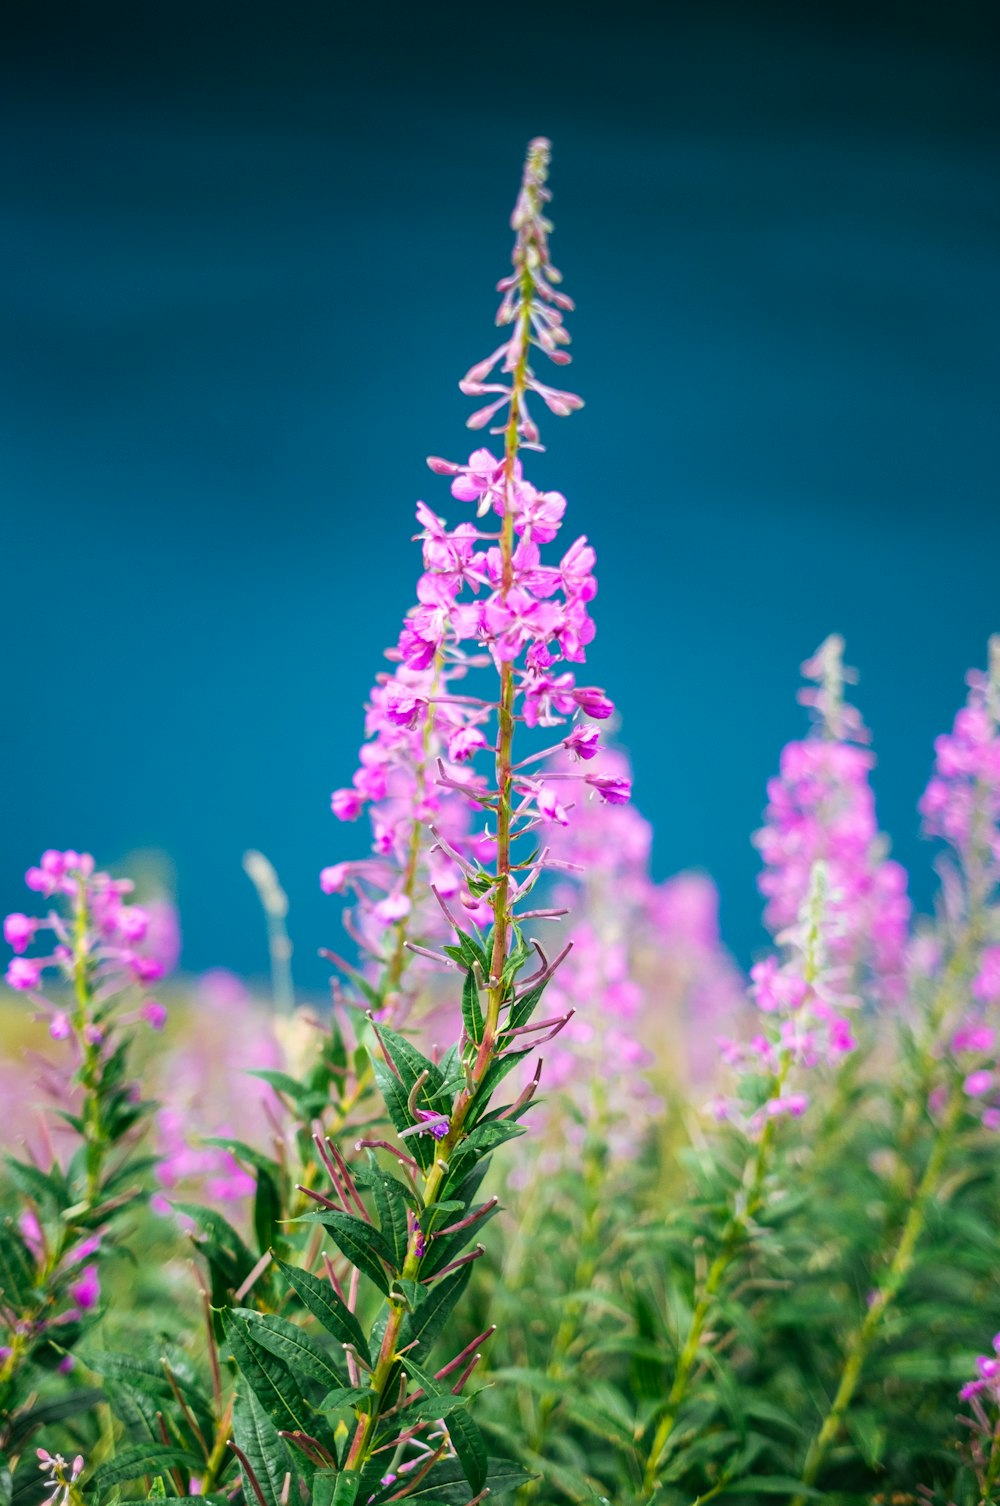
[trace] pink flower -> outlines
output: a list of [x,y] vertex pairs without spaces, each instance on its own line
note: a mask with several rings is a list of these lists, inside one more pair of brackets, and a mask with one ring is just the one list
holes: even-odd
[[67,1039],[71,1034],[71,1025],[68,1016],[62,1012],[58,1012],[51,1017],[49,1025],[49,1032],[52,1039],[57,1040]]
[[165,1005],[154,999],[148,999],[141,1007],[139,1012],[141,1017],[156,1031],[160,1031],[164,1028],[167,1018],[167,1011]]
[[578,758],[588,761],[596,756],[600,748],[600,733],[598,728],[585,723],[577,725],[563,741],[563,746]]
[[344,892],[349,876],[349,866],[345,863],[341,863],[322,868],[319,877],[320,889],[327,895]]
[[122,935],[129,943],[137,943],[144,939],[149,928],[150,918],[146,910],[138,906],[123,906],[118,915],[118,924]]
[[996,1079],[994,1072],[986,1069],[980,1069],[968,1075],[964,1081],[963,1088],[967,1095],[971,1097],[982,1097],[991,1090]]
[[5,976],[8,984],[11,988],[20,991],[27,991],[35,989],[39,986],[42,968],[42,964],[36,960],[23,957],[15,957],[8,965]]
[[3,928],[4,938],[16,953],[20,954],[24,952],[31,943],[39,922],[19,912],[14,912],[5,917]]
[[1000,946],[990,946],[983,951],[980,961],[980,966],[972,984],[972,995],[986,1004],[1000,1003]]
[[334,815],[341,821],[355,820],[363,808],[363,798],[357,790],[343,788],[334,791],[331,800],[331,807]]
[[146,983],[153,982],[163,977],[165,970],[164,963],[158,958],[131,953],[127,957],[128,965],[134,976],[139,982]]
[[631,798],[632,788],[630,779],[594,773],[588,773],[583,776],[586,783],[599,794],[602,800],[613,805],[627,804]]
[[488,747],[488,743],[480,728],[473,726],[463,726],[452,734],[448,742],[448,757],[455,762],[465,762],[476,752]]
[[68,1287],[69,1294],[77,1308],[83,1311],[88,1311],[97,1305],[100,1297],[100,1284],[97,1265],[91,1264],[84,1268],[78,1279]]

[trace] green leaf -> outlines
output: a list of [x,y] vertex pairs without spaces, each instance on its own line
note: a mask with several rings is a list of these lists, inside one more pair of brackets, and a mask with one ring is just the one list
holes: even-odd
[[466,1032],[473,1043],[478,1046],[483,1038],[483,1018],[479,998],[479,991],[473,969],[469,967],[463,985],[461,1008],[463,1020]]
[[488,1465],[486,1445],[478,1426],[466,1412],[460,1411],[449,1415],[445,1423],[452,1445],[474,1495],[478,1494],[486,1484]]
[[235,1361],[245,1380],[278,1428],[308,1431],[309,1411],[297,1383],[279,1359],[256,1342],[247,1323],[230,1309],[225,1309],[222,1314],[223,1329]]
[[86,1483],[88,1488],[100,1492],[117,1485],[138,1479],[145,1475],[155,1476],[174,1466],[179,1466],[188,1471],[197,1470],[204,1462],[195,1454],[179,1446],[169,1445],[140,1444],[120,1451],[114,1458],[99,1466]]
[[[433,1467],[427,1475],[406,1497],[407,1501],[420,1501],[422,1506],[465,1506],[469,1496],[468,1480],[461,1462],[445,1459]],[[487,1482],[493,1499],[512,1492],[536,1478],[513,1461],[490,1456],[487,1461]],[[386,1487],[375,1495],[376,1503],[383,1501],[391,1494],[394,1487]]]
[[97,1388],[81,1388],[55,1399],[37,1404],[27,1410],[15,1414],[10,1420],[7,1439],[12,1446],[23,1443],[38,1428],[76,1416],[88,1411],[105,1400],[104,1393]]
[[11,1506],[13,1495],[13,1481],[9,1461],[6,1454],[0,1453],[0,1506]]
[[456,928],[457,944],[445,944],[442,949],[447,955],[469,968],[477,961],[486,976],[489,971],[489,960],[486,949],[468,933]]
[[245,1322],[254,1340],[278,1358],[284,1360],[296,1375],[305,1374],[327,1388],[343,1386],[344,1377],[317,1343],[297,1325],[276,1314],[261,1314],[252,1309],[234,1308],[233,1313]]
[[740,1491],[744,1493],[802,1495],[810,1498],[821,1499],[824,1493],[801,1482],[792,1477],[771,1475],[767,1476],[748,1476],[728,1483],[720,1495]]
[[313,1480],[312,1506],[354,1506],[358,1493],[361,1476],[357,1472],[320,1470],[315,1473]]
[[9,1222],[5,1221],[0,1227],[0,1290],[3,1294],[5,1303],[14,1308],[20,1317],[34,1310],[38,1300],[34,1282],[34,1262],[24,1241]]
[[322,1280],[311,1273],[278,1260],[276,1262],[303,1303],[324,1328],[342,1344],[352,1343],[366,1363],[372,1362],[367,1340],[355,1314],[349,1310],[328,1281]]
[[247,1071],[246,1075],[255,1077],[263,1081],[280,1093],[291,1099],[293,1103],[299,1106],[302,1099],[308,1094],[301,1083],[287,1073],[273,1069],[253,1069]]
[[208,1257],[213,1252],[232,1268],[232,1284],[237,1288],[256,1264],[255,1258],[238,1233],[226,1219],[214,1209],[197,1204],[177,1201],[171,1204],[175,1211],[194,1220],[206,1238],[197,1240]]
[[[429,1287],[422,1287],[414,1309],[405,1316],[401,1329],[399,1347],[422,1358],[429,1352],[463,1293],[472,1273],[472,1267],[470,1262]],[[411,1344],[415,1346],[413,1350],[408,1349]]]
[[434,1098],[442,1089],[442,1078],[439,1068],[419,1051],[409,1039],[381,1023],[378,1032],[387,1049],[408,1093],[420,1075],[426,1074],[422,1091],[429,1098]]
[[[371,1062],[379,1092],[385,1104],[389,1117],[397,1131],[401,1133],[411,1128],[414,1122],[408,1107],[408,1090],[382,1059],[372,1054]],[[431,1166],[434,1157],[436,1143],[430,1135],[416,1135],[408,1140],[407,1149],[424,1171]]]
[[336,1210],[323,1210],[305,1216],[304,1221],[319,1222],[329,1229],[331,1236],[343,1255],[364,1274],[388,1297],[390,1288],[385,1266],[395,1271],[394,1252],[388,1240],[373,1226],[360,1219]]
[[50,1204],[59,1209],[66,1207],[71,1201],[65,1178],[57,1165],[47,1175],[31,1163],[21,1161],[8,1154],[5,1158],[12,1183],[30,1200],[44,1204]]
[[119,1379],[107,1378],[105,1382],[106,1399],[115,1417],[121,1422],[130,1441],[138,1443],[143,1441],[157,1443],[162,1441],[158,1423],[158,1414],[164,1406],[164,1398],[154,1398],[142,1390]]
[[254,1231],[258,1248],[262,1252],[269,1250],[279,1232],[278,1226],[283,1214],[281,1199],[276,1182],[268,1171],[259,1169],[257,1173],[257,1181],[253,1214]]
[[393,1269],[401,1270],[406,1257],[408,1242],[408,1209],[414,1202],[414,1194],[388,1172],[384,1170],[369,1150],[369,1168],[355,1175],[358,1185],[370,1188],[373,1193],[379,1220],[381,1234],[385,1237],[391,1250]]
[[[251,1390],[246,1396],[238,1395],[233,1410],[232,1425],[234,1441],[245,1455],[269,1506],[281,1506],[282,1492],[286,1475],[291,1472],[293,1484],[297,1478],[291,1452],[284,1439],[280,1437],[269,1414]],[[246,1500],[255,1503],[256,1497],[247,1481]],[[298,1500],[298,1494],[289,1494],[288,1500]]]

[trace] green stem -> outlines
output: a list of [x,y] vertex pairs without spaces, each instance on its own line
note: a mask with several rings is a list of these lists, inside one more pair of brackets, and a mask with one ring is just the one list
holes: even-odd
[[[701,1345],[705,1329],[725,1277],[764,1202],[764,1187],[776,1130],[776,1119],[765,1121],[730,1217],[723,1231],[720,1247],[709,1268],[702,1291],[693,1311],[686,1338],[678,1359],[671,1388],[647,1458],[643,1481],[644,1498],[649,1499],[655,1490],[658,1473],[672,1437]],[[768,1100],[781,1096],[791,1067],[791,1052],[783,1051],[768,1093]]]
[[[844,1418],[861,1378],[865,1362],[885,1317],[911,1269],[917,1243],[925,1227],[929,1205],[939,1187],[947,1157],[952,1145],[963,1104],[962,1086],[956,1082],[952,1087],[925,1170],[912,1202],[889,1267],[862,1320],[849,1341],[840,1381],[833,1401],[808,1449],[801,1476],[804,1485],[813,1486],[830,1447],[837,1438]],[[806,1495],[798,1494],[791,1506],[806,1506]]]

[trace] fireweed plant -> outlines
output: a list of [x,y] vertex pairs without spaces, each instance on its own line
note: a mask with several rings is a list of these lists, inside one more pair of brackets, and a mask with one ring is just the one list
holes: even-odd
[[[53,1107],[39,1125],[40,1144],[33,1158],[6,1157],[6,1171],[19,1197],[19,1213],[0,1222],[0,1454],[16,1459],[50,1411],[33,1403],[45,1371],[73,1372],[75,1347],[101,1315],[101,1266],[121,1234],[122,1217],[142,1198],[148,1161],[137,1157],[136,1144],[151,1108],[130,1076],[129,1059],[135,1025],[161,1030],[167,1017],[164,1006],[144,991],[165,972],[164,962],[148,949],[149,913],[128,900],[133,884],[98,871],[90,854],[49,849],[26,875],[26,887],[47,907],[40,916],[15,911],[4,919],[4,937],[14,954],[5,971],[8,986],[27,1000],[46,1025],[56,1056],[41,1063],[45,1092]],[[89,1403],[86,1391],[64,1401],[65,1416]]]
[[[605,741],[614,707],[601,689],[577,681],[593,631],[594,553],[586,539],[559,546],[567,500],[525,478],[541,410],[566,417],[581,401],[535,374],[540,358],[567,363],[566,299],[548,253],[548,143],[530,145],[515,211],[513,269],[499,284],[501,344],[462,379],[492,440],[463,461],[430,459],[465,514],[453,527],[420,501],[417,599],[370,693],[358,770],[331,799],[338,820],[367,823],[370,851],[322,870],[320,888],[341,901],[348,944],[334,953],[331,1009],[296,1009],[284,892],[260,853],[245,862],[267,916],[274,998],[270,1013],[223,969],[168,995],[172,1017],[147,991],[170,966],[152,908],[78,852],[47,852],[26,879],[38,901],[6,919],[8,994],[50,1039],[31,1074],[0,1060],[8,1156],[0,1183],[0,1506],[109,1506],[121,1499],[302,1506],[473,1506],[490,1493],[538,1503],[691,1506],[710,1500],[1000,1506],[1000,1360],[983,1339],[1000,1327],[1000,1140],[1000,639],[936,753],[920,814],[942,851],[936,915],[913,923],[906,876],[877,827],[868,732],[849,698],[842,640],[831,636],[803,666],[810,730],[784,748],[756,842],[770,946],[744,981],[719,940],[716,890],[703,874],[651,880],[649,827],[631,804],[628,759]],[[53,1111],[31,1118],[24,1085],[38,1074]]]

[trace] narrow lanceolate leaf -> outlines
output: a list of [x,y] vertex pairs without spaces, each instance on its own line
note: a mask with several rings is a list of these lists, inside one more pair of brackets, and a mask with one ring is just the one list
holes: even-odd
[[369,1151],[370,1166],[365,1170],[355,1174],[359,1186],[370,1188],[373,1193],[381,1231],[392,1251],[394,1269],[401,1270],[406,1255],[408,1239],[408,1226],[407,1211],[413,1200],[413,1193],[378,1164]]
[[462,1467],[473,1494],[478,1494],[487,1482],[488,1461],[485,1443],[478,1426],[465,1410],[448,1414],[445,1424],[455,1453]]
[[11,1181],[26,1197],[44,1205],[49,1204],[60,1209],[70,1204],[72,1200],[67,1187],[65,1178],[57,1165],[48,1175],[29,1162],[25,1162],[8,1155],[4,1157]]
[[483,1035],[483,1020],[477,984],[474,971],[470,968],[467,972],[463,986],[462,999],[462,1015],[466,1032],[473,1044],[480,1045]]
[[472,1265],[468,1263],[430,1287],[421,1287],[415,1308],[406,1315],[402,1326],[399,1347],[415,1354],[419,1362],[429,1352],[461,1296],[472,1274]]
[[19,1315],[32,1310],[35,1301],[34,1282],[34,1264],[27,1246],[9,1222],[0,1224],[0,1291],[5,1305],[15,1310]]
[[150,1444],[142,1444],[120,1451],[115,1457],[99,1467],[87,1482],[88,1489],[100,1492],[113,1486],[138,1479],[145,1475],[156,1476],[175,1466],[179,1466],[188,1470],[196,1470],[205,1463],[196,1455],[180,1446]]
[[[421,1506],[464,1506],[469,1499],[469,1486],[462,1464],[457,1460],[445,1459],[431,1469],[426,1476],[406,1497],[407,1501],[419,1501]],[[490,1501],[513,1492],[536,1477],[510,1460],[492,1457],[487,1460],[487,1481],[490,1491]],[[399,1486],[391,1485],[380,1489],[375,1495],[375,1503],[385,1502]]]
[[297,1325],[275,1314],[261,1314],[252,1309],[236,1308],[233,1313],[245,1322],[253,1339],[278,1358],[284,1360],[294,1375],[306,1375],[327,1389],[344,1385],[344,1374],[332,1363],[330,1358],[316,1342]]
[[367,1340],[356,1316],[349,1310],[328,1281],[278,1260],[277,1264],[305,1306],[330,1334],[342,1344],[352,1344],[367,1363],[371,1360]]
[[277,1427],[282,1429],[309,1431],[310,1411],[296,1382],[283,1363],[254,1340],[248,1324],[230,1310],[224,1310],[222,1317],[224,1331],[235,1361],[245,1380]]
[[24,1441],[40,1428],[86,1412],[105,1400],[104,1392],[95,1388],[81,1388],[46,1402],[40,1403],[16,1414],[9,1420],[7,1436],[9,1445],[14,1446]]
[[433,1099],[441,1092],[443,1084],[440,1069],[431,1061],[420,1053],[410,1040],[384,1025],[379,1025],[379,1034],[403,1083],[407,1095],[419,1077],[424,1076],[424,1082],[421,1091],[424,1098]]
[[394,1270],[393,1249],[389,1241],[373,1226],[358,1218],[333,1210],[325,1210],[305,1216],[309,1221],[321,1223],[329,1229],[331,1236],[343,1255],[364,1274],[387,1296],[390,1289],[386,1266]]
[[313,1479],[312,1506],[354,1506],[357,1498],[360,1475],[355,1472],[322,1470],[316,1472]]
[[[246,1457],[269,1506],[281,1506],[282,1492],[286,1475],[291,1472],[294,1487],[296,1475],[291,1451],[279,1434],[267,1412],[252,1392],[238,1396],[233,1409],[232,1428],[234,1441]],[[248,1501],[254,1501],[255,1497],[248,1483],[244,1495]],[[288,1500],[298,1499],[297,1490],[294,1495],[290,1493]]]

